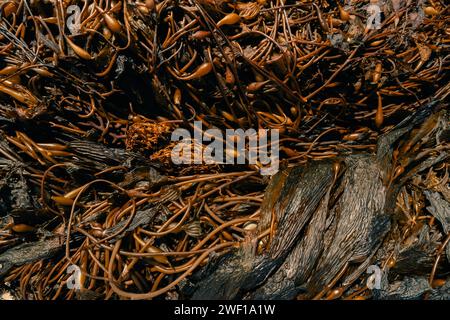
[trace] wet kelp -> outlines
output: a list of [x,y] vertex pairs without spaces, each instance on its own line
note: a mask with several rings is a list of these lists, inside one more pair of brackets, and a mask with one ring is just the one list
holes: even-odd
[[[294,298],[299,295],[303,298],[320,298],[336,287],[330,294],[335,298],[347,290],[375,260],[374,256],[391,228],[391,218],[395,210],[398,193],[413,174],[421,172],[443,161],[448,161],[449,115],[447,110],[430,115],[432,106],[427,106],[401,123],[389,133],[380,137],[376,155],[354,155],[327,161],[318,161],[305,166],[292,167],[279,172],[270,183],[261,206],[259,230],[242,245],[240,251],[218,264],[215,271],[199,283],[192,297],[201,298],[235,299],[241,297],[263,299]],[[406,258],[404,247],[402,252],[389,258],[400,261],[396,267],[390,266],[393,274],[406,271],[401,266],[407,259],[412,268],[407,274],[419,271],[425,261],[417,260],[419,256],[429,254],[435,250],[424,248]],[[269,237],[262,243],[257,239],[259,232],[270,229]],[[450,217],[450,212],[439,210],[444,222]],[[430,193],[424,186],[421,192]],[[444,147],[442,152],[431,153],[436,151]],[[441,205],[449,203],[443,200]],[[414,245],[420,245],[420,239]],[[445,255],[441,249],[439,255]],[[445,271],[449,267],[447,260]]]
[[[137,299],[194,297],[297,298],[440,298],[448,287],[448,158],[448,120],[442,110],[448,109],[449,79],[448,73],[449,11],[444,1],[393,1],[382,5],[381,29],[367,29],[366,1],[246,1],[47,1],[1,0],[0,11],[0,283],[22,299]],[[259,165],[175,165],[171,160],[171,132],[177,128],[193,129],[193,120],[201,121],[204,128],[280,129],[281,172],[270,180],[259,174]],[[380,262],[383,268],[382,290],[372,291],[366,289],[366,265]],[[199,283],[223,283],[217,260],[239,278],[222,288],[199,289]],[[81,269],[80,289],[67,287],[72,280],[68,268],[74,264]],[[345,207],[356,193],[362,195],[356,211]],[[414,293],[412,283],[421,284]],[[247,272],[252,265],[258,272]],[[346,244],[339,250],[338,241]]]

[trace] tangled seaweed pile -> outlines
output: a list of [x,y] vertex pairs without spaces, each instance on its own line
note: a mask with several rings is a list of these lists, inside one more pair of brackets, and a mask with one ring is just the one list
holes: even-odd
[[[259,165],[224,166],[174,165],[170,160],[170,132],[180,127],[192,130],[194,120],[201,121],[204,128],[279,129],[282,165],[287,167],[359,152],[373,153],[380,134],[390,132],[400,121],[431,102],[448,109],[449,79],[449,8],[441,1],[379,1],[382,13],[380,29],[367,28],[367,1],[319,2],[268,0],[249,1],[195,0],[133,1],[1,0],[0,9],[0,280],[23,299],[163,298],[174,299],[182,297],[180,288],[194,272],[213,258],[240,246],[250,238],[263,243],[274,236],[276,224],[263,231],[258,223],[268,179],[259,175]],[[434,133],[432,149],[424,151],[437,162],[427,165],[427,171],[404,175],[386,242],[370,262],[381,261],[393,269],[397,264],[399,281],[420,281],[412,275],[426,276],[425,285],[441,286],[449,265],[444,255],[449,236],[448,217],[448,158],[448,131],[444,125],[432,125],[447,134]],[[320,296],[369,298],[372,294],[363,284],[366,275],[359,273],[363,279],[333,290],[339,278],[326,283]],[[81,267],[81,289],[69,289],[70,275],[66,271],[72,264]],[[427,147],[421,132],[416,130],[408,148],[391,150],[394,155],[417,146]],[[396,178],[411,170],[408,163],[389,162]]]
[[[450,299],[449,285],[444,279],[435,280],[433,276],[449,274],[450,249],[444,250],[450,237],[447,233],[450,203],[448,199],[448,174],[438,181],[429,176],[425,178],[421,173],[435,166],[430,173],[444,169],[450,158],[449,148],[450,118],[449,113],[431,104],[417,110],[415,114],[405,119],[390,132],[379,137],[376,155],[366,154],[354,154],[287,168],[274,176],[266,190],[257,231],[246,239],[241,247],[207,268],[199,279],[194,278],[184,291],[195,299],[213,297],[224,299],[292,299],[296,297],[304,299],[336,299],[344,294],[348,297],[367,298],[367,293],[362,294],[367,288],[374,289],[376,298],[419,298],[434,289],[430,286],[441,287],[431,292],[433,298]],[[361,282],[360,276],[367,271],[376,272],[369,280]],[[423,205],[426,200],[431,204],[426,210],[433,215],[424,215]],[[434,221],[436,217],[445,234],[437,230]],[[269,229],[269,235],[259,242],[259,235]],[[413,278],[418,284],[409,282],[405,275]],[[396,209],[401,210],[399,218],[395,219]],[[382,243],[388,233],[387,242]]]

